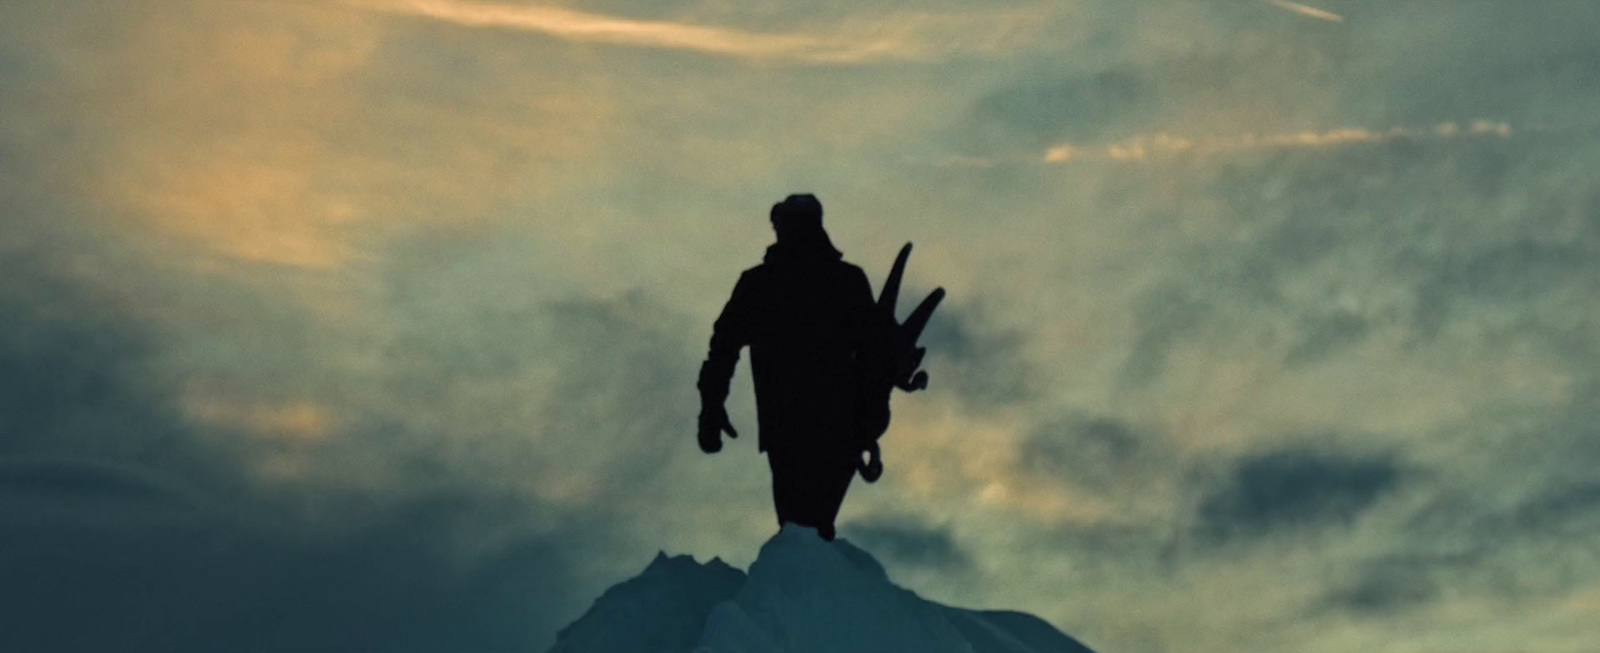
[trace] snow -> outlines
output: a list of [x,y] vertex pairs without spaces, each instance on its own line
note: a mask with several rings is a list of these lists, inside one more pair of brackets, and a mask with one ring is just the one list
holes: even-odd
[[933,653],[1092,653],[1089,649],[1038,618],[1024,613],[957,609],[929,601],[893,584],[873,556],[843,539],[826,543],[811,529],[790,524],[764,545],[747,575],[715,558],[702,566],[689,557],[659,555],[640,575],[607,590],[587,613],[560,632],[551,653],[607,652],[624,653],[774,653],[915,651]]

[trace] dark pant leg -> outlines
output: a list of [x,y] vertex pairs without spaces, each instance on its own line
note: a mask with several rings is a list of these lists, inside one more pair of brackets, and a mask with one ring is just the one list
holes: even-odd
[[804,473],[796,468],[796,461],[788,454],[769,449],[767,456],[772,475],[772,488],[774,504],[780,528],[787,523],[800,523],[802,511],[799,499],[801,489],[798,485],[798,478]]
[[790,448],[785,450],[769,449],[767,454],[773,475],[773,496],[780,526],[785,523],[794,523],[815,528],[824,539],[832,540],[834,536],[834,523],[849,485],[855,473],[855,459],[841,452],[800,448]]
[[812,517],[823,539],[831,541],[835,535],[835,528],[834,524],[849,486],[856,472],[853,459],[840,455],[819,462],[811,497],[813,501],[809,507]]

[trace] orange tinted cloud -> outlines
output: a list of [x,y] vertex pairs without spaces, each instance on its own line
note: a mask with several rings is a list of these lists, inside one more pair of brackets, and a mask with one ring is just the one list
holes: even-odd
[[1327,11],[1306,5],[1288,1],[1289,0],[1265,0],[1270,4],[1303,15],[1333,22],[1342,22],[1345,18],[1340,15]]
[[[276,3],[251,6],[178,3],[128,17],[123,37],[102,45],[98,56],[118,61],[117,74],[64,79],[56,112],[116,135],[102,155],[107,164],[88,171],[84,189],[111,210],[138,222],[139,235],[176,266],[213,270],[238,262],[328,272],[377,256],[369,245],[391,231],[419,223],[470,222],[508,195],[525,195],[549,187],[552,167],[591,156],[602,140],[596,133],[609,123],[603,90],[596,93],[578,73],[566,76],[502,65],[496,50],[484,47],[476,64],[497,74],[491,82],[435,93],[444,84],[424,71],[390,69],[374,55],[392,25],[369,13],[344,7]],[[406,93],[373,93],[368,82],[377,78],[408,85]],[[89,44],[60,43],[65,57]]]
[[203,392],[190,391],[184,399],[183,408],[188,417],[202,423],[231,428],[237,428],[261,435],[275,437],[290,441],[312,442],[331,436],[337,422],[328,408],[311,400],[301,400],[278,403],[251,401],[232,401],[210,396]]
[[186,253],[303,268],[330,269],[361,255],[340,231],[368,213],[348,187],[335,182],[344,161],[326,145],[331,128],[351,121],[357,99],[348,81],[366,68],[379,37],[370,20],[358,14],[289,7],[263,7],[230,12],[198,7],[179,22],[159,11],[129,19],[128,35],[109,56],[123,62],[118,76],[93,80],[80,91],[93,101],[59,108],[87,122],[106,124],[118,134],[108,165],[92,183],[96,196],[119,212],[142,219],[143,224]]
[[911,14],[856,21],[830,33],[760,32],[682,22],[629,19],[553,6],[503,4],[462,0],[345,0],[348,5],[384,13],[428,18],[470,27],[484,27],[537,33],[571,41],[642,47],[686,50],[749,59],[825,63],[844,63],[885,60],[925,59],[943,55],[1003,50],[1024,42],[1039,24],[1044,11],[992,11],[962,15]]

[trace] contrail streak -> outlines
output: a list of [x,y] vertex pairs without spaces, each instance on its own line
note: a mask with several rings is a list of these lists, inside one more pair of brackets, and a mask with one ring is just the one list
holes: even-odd
[[1340,15],[1320,9],[1301,4],[1287,0],[1264,0],[1275,6],[1307,16],[1335,22],[1342,22],[1345,18]]
[[[826,35],[752,32],[731,28],[667,21],[637,20],[550,6],[500,4],[470,0],[343,0],[346,5],[382,13],[432,19],[468,27],[491,28],[537,33],[570,41],[693,51],[748,59],[827,63],[922,59],[941,54],[992,51],[1017,40],[1030,22],[1028,15],[999,16],[997,20],[975,22],[961,17],[902,16],[900,20],[867,25],[869,29]],[[950,34],[953,25],[961,28],[961,34]]]
[[1508,123],[1477,120],[1465,125],[1454,122],[1447,122],[1427,127],[1395,127],[1384,130],[1373,130],[1359,127],[1328,130],[1261,134],[1249,133],[1231,136],[1190,138],[1164,133],[1138,136],[1118,142],[1099,145],[1060,143],[1045,150],[1042,161],[1051,164],[1089,160],[1112,161],[1143,161],[1151,159],[1189,155],[1210,155],[1249,151],[1333,147],[1361,144],[1383,143],[1401,139],[1420,141],[1492,137],[1510,137],[1514,131]]

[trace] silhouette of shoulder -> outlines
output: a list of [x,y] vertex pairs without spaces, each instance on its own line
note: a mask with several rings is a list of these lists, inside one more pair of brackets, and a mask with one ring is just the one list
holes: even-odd
[[[812,262],[803,268],[800,276],[808,281],[803,284],[823,288],[832,288],[834,293],[842,291],[852,295],[865,297],[868,304],[873,300],[870,281],[862,268],[841,259]],[[755,299],[754,295],[763,295],[776,290],[778,286],[787,286],[795,282],[794,272],[786,266],[775,265],[770,262],[764,262],[742,271],[734,291],[733,303],[742,303]]]

